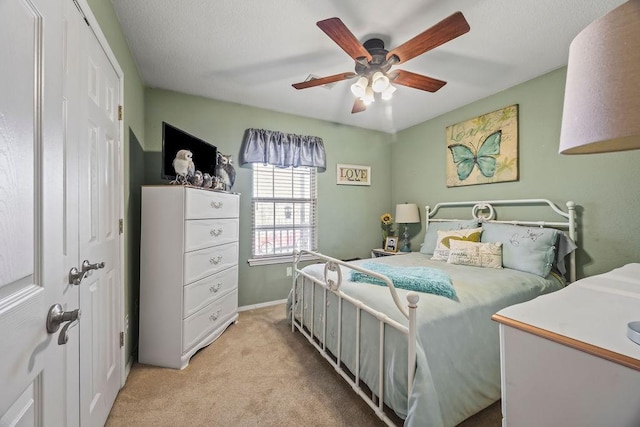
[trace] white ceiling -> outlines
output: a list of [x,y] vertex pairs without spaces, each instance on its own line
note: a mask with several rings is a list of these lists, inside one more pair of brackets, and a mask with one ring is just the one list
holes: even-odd
[[[565,65],[571,40],[588,24],[624,2],[616,0],[405,0],[392,2],[379,0],[179,0],[111,0],[143,80],[147,86],[191,94],[391,133],[407,128]],[[469,32],[433,50],[395,67],[447,81],[447,85],[434,94],[399,85],[391,101],[377,101],[364,112],[351,115],[353,100],[349,87],[353,80],[338,82],[331,86],[296,90],[290,85],[305,80],[310,74],[321,77],[354,70],[354,61],[315,25],[316,21],[338,16],[361,42],[375,36],[382,39],[389,50],[403,43],[458,10],[464,14],[471,28]]]

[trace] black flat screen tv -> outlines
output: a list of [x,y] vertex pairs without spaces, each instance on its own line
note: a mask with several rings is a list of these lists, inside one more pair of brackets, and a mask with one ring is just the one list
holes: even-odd
[[184,149],[191,151],[195,168],[203,173],[207,173],[214,177],[217,163],[217,147],[209,143],[167,123],[163,122],[162,127],[163,131],[162,158],[162,165],[161,178],[169,180],[174,180],[176,176],[173,166],[173,161],[178,151]]

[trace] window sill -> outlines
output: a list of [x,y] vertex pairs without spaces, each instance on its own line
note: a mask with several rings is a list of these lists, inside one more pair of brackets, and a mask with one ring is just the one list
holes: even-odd
[[[254,266],[267,265],[274,264],[293,263],[293,255],[285,255],[283,256],[265,257],[248,259],[249,266]],[[311,255],[306,254],[300,257],[300,261],[310,261],[318,259]]]

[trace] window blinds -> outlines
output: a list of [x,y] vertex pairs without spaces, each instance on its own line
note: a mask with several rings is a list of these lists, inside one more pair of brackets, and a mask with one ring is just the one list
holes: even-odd
[[297,167],[279,168],[272,165],[253,163],[252,231],[252,257],[269,257],[292,254],[295,249],[317,250],[317,198],[316,169],[312,167]]

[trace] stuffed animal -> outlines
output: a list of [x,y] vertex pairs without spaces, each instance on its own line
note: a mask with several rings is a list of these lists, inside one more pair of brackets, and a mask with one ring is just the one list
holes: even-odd
[[210,174],[205,172],[203,175],[203,182],[202,186],[205,188],[211,188],[213,184],[213,178]]
[[196,170],[192,179],[191,180],[192,185],[199,187],[203,185],[204,178],[202,172],[198,170]]
[[225,185],[221,178],[217,177],[219,176],[214,176],[213,179],[213,184],[212,188],[215,190],[225,190]]
[[224,189],[228,191],[233,187],[235,181],[236,173],[232,163],[232,155],[224,155],[218,152],[218,161],[216,167],[216,175],[223,182],[225,187]]
[[176,178],[174,182],[184,184],[188,184],[190,178],[194,175],[195,171],[195,165],[192,159],[193,156],[191,151],[187,150],[179,150],[176,155],[173,161],[173,166],[176,174]]

